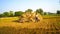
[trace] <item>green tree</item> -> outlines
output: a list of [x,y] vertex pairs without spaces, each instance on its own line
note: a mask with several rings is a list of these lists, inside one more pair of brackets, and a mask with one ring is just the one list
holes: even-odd
[[11,18],[12,17],[14,16],[14,12],[12,11],[9,12]]
[[60,10],[57,10],[57,14],[60,14]]
[[0,17],[3,17],[3,14],[0,14]]
[[4,12],[3,15],[5,17],[9,17],[9,12]]
[[44,15],[48,15],[48,13],[46,12],[44,12]]
[[41,9],[37,9],[36,12],[37,12],[42,15],[43,15],[43,10]]
[[24,12],[26,13],[27,12],[31,13],[33,10],[32,9],[28,9]]
[[21,11],[16,11],[15,14],[15,16],[20,16],[24,13]]

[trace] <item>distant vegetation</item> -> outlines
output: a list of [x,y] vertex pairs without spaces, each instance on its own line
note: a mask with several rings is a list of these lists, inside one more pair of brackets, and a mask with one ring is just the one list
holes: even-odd
[[[17,11],[13,12],[15,11],[3,12],[1,15],[0,13],[0,17],[9,17],[20,16],[24,13],[27,12],[33,12],[33,10],[32,9],[28,9],[24,11]],[[41,14],[42,15],[48,15],[55,16],[59,16],[60,14],[60,10],[56,10],[58,11],[55,13],[48,12],[44,12],[43,9],[38,9],[34,12],[37,12]]]

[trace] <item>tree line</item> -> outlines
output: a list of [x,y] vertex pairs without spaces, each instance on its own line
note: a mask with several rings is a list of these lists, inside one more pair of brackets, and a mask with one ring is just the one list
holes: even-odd
[[[3,12],[1,15],[0,13],[0,17],[10,17],[21,16],[23,13],[28,12],[33,12],[33,10],[32,9],[28,9],[26,10],[23,12],[24,11],[19,11],[13,12],[15,11]],[[56,13],[44,12],[43,9],[38,9],[34,12],[37,12],[42,15],[49,15],[56,14],[60,14],[60,10],[56,10],[58,11]]]

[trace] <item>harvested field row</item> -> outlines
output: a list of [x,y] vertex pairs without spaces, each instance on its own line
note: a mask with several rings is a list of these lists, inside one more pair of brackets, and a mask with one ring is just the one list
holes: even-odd
[[[1,23],[0,23],[0,34],[60,34],[60,25],[57,24],[60,23],[60,19],[57,19],[57,18],[53,19],[51,18],[50,20],[49,18],[43,19],[43,22],[39,22],[39,23],[18,23],[18,22],[14,22],[14,20],[17,20],[17,18],[12,19],[12,18],[7,18],[7,21],[6,18],[2,18],[0,21]],[[56,19],[57,19],[57,20]],[[58,21],[59,20],[59,21]],[[4,32],[4,33],[3,33]]]
[[[37,28],[33,29],[23,28],[19,28],[17,29],[13,27],[3,27],[1,28],[0,29],[0,34],[56,34],[60,34],[60,31],[50,31],[52,30],[48,31],[47,30],[49,29]],[[3,32],[4,32],[5,33],[3,33]]]

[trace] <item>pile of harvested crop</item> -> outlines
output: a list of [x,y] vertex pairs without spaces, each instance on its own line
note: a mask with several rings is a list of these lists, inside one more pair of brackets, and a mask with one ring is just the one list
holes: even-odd
[[40,22],[44,19],[42,17],[39,13],[33,12],[34,13],[27,12],[25,13],[21,16],[19,18],[19,22],[23,22],[21,23],[28,22]]

